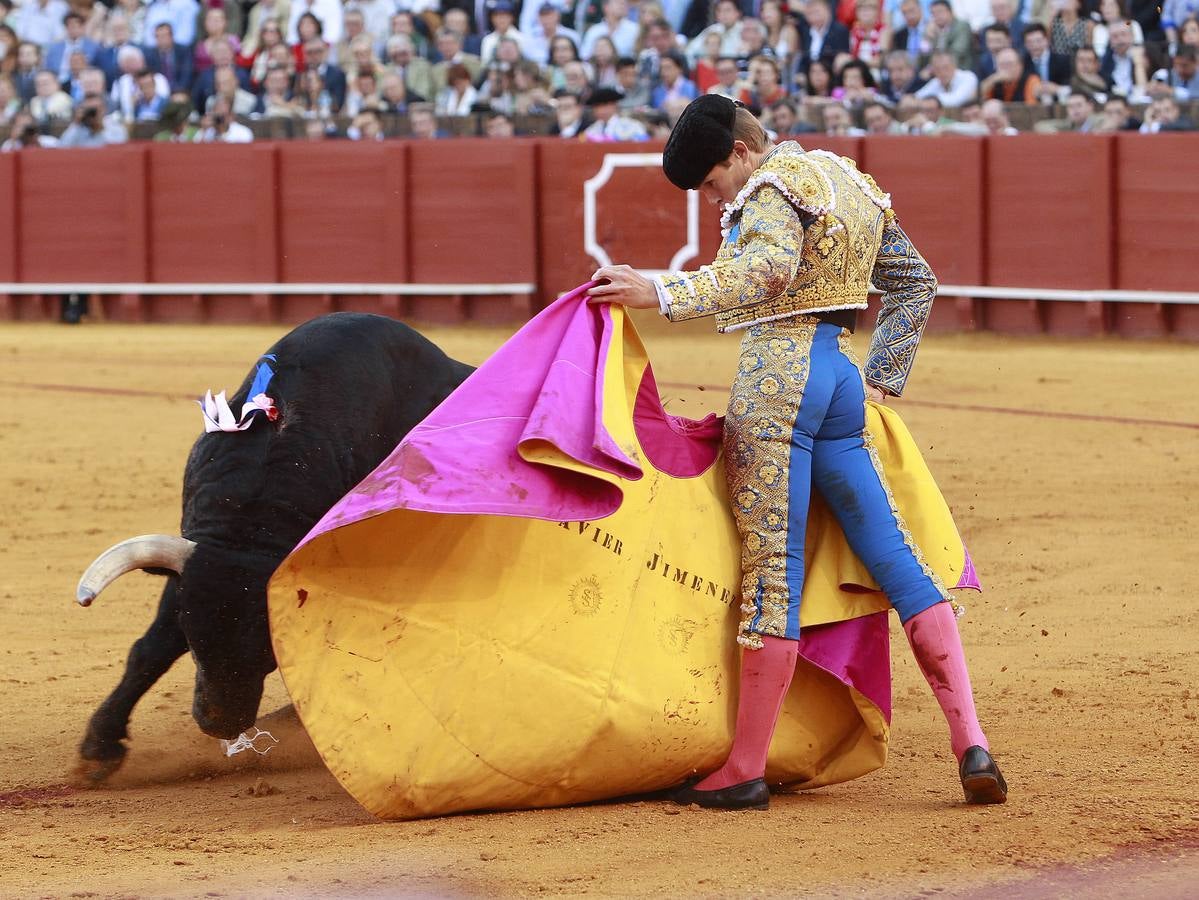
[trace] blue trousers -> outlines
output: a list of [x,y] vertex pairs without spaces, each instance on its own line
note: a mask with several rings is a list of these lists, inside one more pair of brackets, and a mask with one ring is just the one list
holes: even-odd
[[798,317],[747,329],[726,423],[726,466],[734,512],[742,539],[744,617],[739,641],[749,647],[759,646],[762,634],[798,640],[800,632],[800,604],[804,579],[804,543],[811,490],[819,491],[840,524],[849,543],[904,621],[948,597],[912,540],[892,498],[866,428],[865,382],[849,345],[849,332],[810,317]]

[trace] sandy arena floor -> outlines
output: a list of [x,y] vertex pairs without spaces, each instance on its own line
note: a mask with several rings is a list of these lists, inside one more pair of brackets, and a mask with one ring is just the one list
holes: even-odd
[[[177,531],[182,462],[201,424],[193,399],[207,388],[232,387],[283,328],[4,325],[0,337],[0,753],[0,896],[334,896],[595,894],[1048,897],[1066,895],[1184,897],[1199,891],[1199,653],[1199,597],[1194,578],[1199,472],[1199,352],[1192,346],[1152,343],[1027,341],[986,335],[929,338],[902,409],[954,509],[988,590],[969,604],[963,630],[984,722],[1013,791],[1006,807],[964,808],[940,715],[895,626],[892,758],[885,769],[855,783],[777,799],[768,814],[719,814],[642,801],[392,824],[373,821],[323,771],[296,725],[275,723],[282,746],[262,760],[228,762],[190,720],[192,666],[185,658],[134,713],[129,761],[108,786],[91,791],[70,785],[74,751],[89,714],[116,682],[129,646],[151,619],[159,581],[128,575],[86,611],[72,603],[76,579],[99,550],[136,533]],[[646,337],[672,411],[695,415],[722,407],[737,340],[657,326]],[[438,329],[428,334],[458,357],[477,363],[504,338],[505,331]],[[271,676],[264,712],[287,702],[277,676]]]

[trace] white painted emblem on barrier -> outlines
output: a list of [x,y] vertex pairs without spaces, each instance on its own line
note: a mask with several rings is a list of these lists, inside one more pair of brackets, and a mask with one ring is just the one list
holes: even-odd
[[[662,153],[633,153],[629,154],[609,153],[604,156],[598,173],[584,183],[584,250],[591,256],[598,266],[610,265],[612,261],[605,249],[598,242],[596,236],[596,199],[598,192],[610,179],[615,169],[637,167],[660,167],[662,163]],[[687,237],[685,245],[674,254],[665,270],[640,270],[648,276],[666,274],[680,270],[684,264],[699,253],[699,193],[693,190],[687,192]]]

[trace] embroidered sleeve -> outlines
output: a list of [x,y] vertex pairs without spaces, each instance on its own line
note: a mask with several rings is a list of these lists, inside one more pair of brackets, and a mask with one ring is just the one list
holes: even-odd
[[937,281],[931,269],[907,236],[892,213],[888,212],[880,249],[874,268],[872,279],[875,286],[883,292],[882,306],[871,342],[870,351],[864,369],[866,380],[896,396],[901,394],[911,371],[919,341],[927,321],[937,289]]
[[754,305],[781,296],[792,283],[799,266],[803,237],[802,223],[795,209],[775,186],[763,185],[744,206],[739,223],[728,240],[733,244],[733,253],[721,254],[714,263],[693,272],[680,272],[662,276],[659,282],[668,299],[667,313],[672,322],[708,316],[738,307]]

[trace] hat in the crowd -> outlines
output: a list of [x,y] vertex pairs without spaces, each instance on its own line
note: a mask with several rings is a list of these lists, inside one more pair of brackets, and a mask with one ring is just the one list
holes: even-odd
[[550,2],[542,2],[538,8],[538,15],[542,15],[552,11],[553,12],[561,12],[560,7],[554,3]]
[[623,94],[613,88],[607,87],[601,87],[592,92],[587,101],[587,106],[595,106],[612,103],[619,103],[623,98]]
[[504,12],[511,14],[515,14],[515,7],[511,0],[489,0],[487,6],[489,13]]
[[663,172],[677,188],[686,190],[698,188],[714,166],[728,158],[733,149],[733,130],[738,103],[729,98],[714,94],[704,94],[692,101],[681,114],[669,138],[663,153]]

